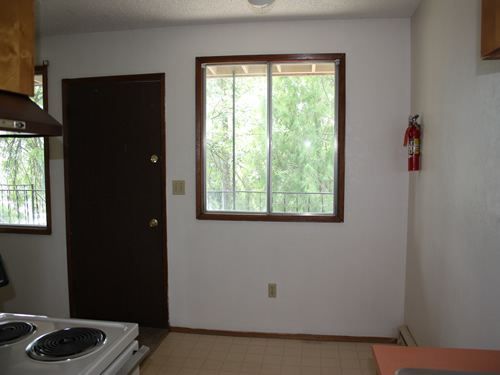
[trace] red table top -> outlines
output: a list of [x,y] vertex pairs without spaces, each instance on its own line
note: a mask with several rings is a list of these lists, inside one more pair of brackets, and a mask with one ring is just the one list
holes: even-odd
[[500,373],[500,351],[494,350],[461,349],[445,348],[411,347],[382,345],[373,345],[372,348],[379,375],[394,375],[395,371],[401,368],[420,368],[461,371],[472,371],[481,372]]

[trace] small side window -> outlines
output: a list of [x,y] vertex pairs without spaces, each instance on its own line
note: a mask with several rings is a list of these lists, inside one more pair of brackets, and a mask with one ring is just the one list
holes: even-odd
[[[0,232],[11,233],[50,234],[51,230],[49,155],[49,142],[47,137],[8,137],[0,139]],[[47,112],[48,106],[46,91],[47,87],[47,66],[36,66],[35,71],[35,95],[31,99]]]

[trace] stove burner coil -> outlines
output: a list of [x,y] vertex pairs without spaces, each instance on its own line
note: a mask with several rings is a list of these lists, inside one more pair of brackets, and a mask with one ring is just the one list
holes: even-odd
[[30,334],[36,330],[36,326],[30,323],[24,322],[9,322],[0,324],[0,346],[9,344],[14,343],[21,340],[26,336]]
[[50,333],[40,337],[28,346],[26,350],[29,356],[35,360],[48,361],[59,361],[81,357],[92,352],[105,342],[106,337],[104,333],[97,329],[82,327],[76,327],[74,328],[67,328]]

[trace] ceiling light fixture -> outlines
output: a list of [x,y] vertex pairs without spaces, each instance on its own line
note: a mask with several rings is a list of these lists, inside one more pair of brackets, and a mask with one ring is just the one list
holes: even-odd
[[249,4],[256,8],[260,9],[269,7],[270,6],[276,1],[274,0],[248,0]]
[[256,13],[261,14],[267,13],[272,9],[275,4],[275,0],[247,0],[248,2],[249,7]]

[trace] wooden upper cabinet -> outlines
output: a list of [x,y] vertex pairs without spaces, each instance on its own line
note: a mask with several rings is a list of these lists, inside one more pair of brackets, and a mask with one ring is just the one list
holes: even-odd
[[482,0],[482,11],[481,34],[481,58],[484,60],[495,60],[500,59],[500,0]]
[[0,0],[0,90],[9,91],[31,96],[35,95],[34,94],[34,0]]

